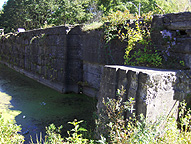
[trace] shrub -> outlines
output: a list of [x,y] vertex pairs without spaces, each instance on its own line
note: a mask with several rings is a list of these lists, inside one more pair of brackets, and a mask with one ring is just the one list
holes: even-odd
[[[91,138],[88,139],[83,136],[87,134],[87,130],[79,126],[84,121],[79,121],[75,120],[72,122],[67,122],[75,127],[68,132],[68,137],[62,137],[60,133],[63,126],[57,127],[53,124],[46,128],[46,135],[44,140],[41,135],[40,139],[36,139],[35,143],[40,144],[87,144],[100,143],[104,144],[109,143],[115,143],[119,144],[134,143],[148,144],[155,143],[174,143],[183,144],[181,143],[189,144],[191,140],[191,110],[189,109],[184,101],[180,103],[179,114],[178,122],[174,117],[170,116],[164,119],[163,117],[159,118],[155,121],[149,121],[141,114],[139,117],[135,116],[134,110],[133,106],[135,101],[132,97],[127,101],[124,100],[125,91],[122,86],[122,89],[117,91],[117,99],[110,99],[112,98],[103,99],[104,106],[101,112],[99,113],[97,121],[97,126],[96,130],[94,134],[99,136],[98,140]],[[18,126],[12,121],[5,121],[1,113],[0,118],[0,143],[6,144],[15,143],[24,143],[24,137],[17,133],[22,129]],[[31,138],[31,143],[34,144],[33,140]]]
[[[124,65],[140,66],[157,67],[161,67],[162,63],[162,59],[161,55],[155,47],[151,39],[151,35],[150,32],[151,30],[152,12],[150,12],[141,16],[130,14],[128,10],[127,10],[123,12],[119,11],[114,12],[107,16],[103,18],[103,20],[106,24],[104,26],[104,37],[106,45],[107,46],[112,40],[117,38],[121,40],[122,42],[127,44],[124,56]],[[107,51],[111,52],[110,51],[109,46]],[[111,58],[112,57],[110,53],[108,54]]]
[[[107,98],[107,101],[103,100],[105,107],[98,117],[97,126],[97,131],[100,136],[100,140],[97,142],[104,143],[124,143],[122,144],[131,143],[139,143],[143,144],[160,143],[190,143],[191,139],[191,125],[190,127],[191,119],[191,110],[186,108],[186,102],[180,102],[179,115],[179,119],[178,123],[175,118],[170,116],[167,118],[161,117],[154,121],[148,121],[142,114],[137,118],[133,112],[133,105],[134,101],[131,97],[128,102],[123,102],[123,98],[125,91],[123,88],[122,90],[118,90],[117,100],[113,99]],[[124,115],[128,110],[131,117],[125,119]],[[180,125],[180,127],[177,126]]]
[[[122,90],[118,90],[117,99],[118,100],[114,99],[107,98],[107,101],[103,100],[105,107],[98,117],[97,128],[98,133],[101,135],[99,142],[104,143],[124,143],[122,144],[129,143],[143,143],[147,144],[148,143],[155,142],[156,140],[155,138],[160,135],[159,128],[160,121],[155,122],[153,123],[147,122],[143,115],[140,115],[139,121],[135,115],[133,107],[134,102],[135,102],[133,98],[129,98],[129,100],[125,102],[124,101],[124,95],[125,91],[122,87]],[[125,118],[126,113],[128,113],[129,117]]]
[[2,117],[2,113],[0,113],[0,143],[3,144],[9,144],[16,143],[14,144],[19,143],[24,143],[24,136],[23,136],[17,133],[21,130],[20,126],[16,125],[13,120],[5,120],[3,116]]
[[[46,135],[44,141],[42,137],[39,138],[41,139],[36,139],[36,143],[39,144],[84,144],[88,143],[89,144],[94,143],[94,140],[92,140],[84,138],[82,133],[80,132],[84,132],[88,131],[84,128],[80,127],[80,123],[84,122],[82,121],[84,120],[78,121],[76,119],[72,122],[67,122],[75,127],[69,131],[67,131],[68,135],[68,137],[64,137],[63,139],[60,133],[61,128],[62,130],[62,126],[58,127],[58,128],[53,124],[52,124],[48,127],[46,127]],[[31,144],[34,144],[33,140],[31,138]]]
[[177,120],[174,118],[169,118],[167,121],[166,127],[163,130],[163,134],[158,140],[159,143],[174,143],[183,144],[181,143],[189,144],[191,141],[191,125],[190,127],[191,121],[191,112],[190,108],[188,109],[187,110],[187,105],[184,100],[183,102],[180,103],[179,114],[179,119],[177,123]]

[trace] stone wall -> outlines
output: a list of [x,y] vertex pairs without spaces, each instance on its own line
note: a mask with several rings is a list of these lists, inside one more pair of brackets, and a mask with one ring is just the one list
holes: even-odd
[[[122,85],[125,88],[126,92],[124,96],[123,100],[126,101],[131,97],[135,99],[135,112],[137,116],[142,113],[150,120],[155,120],[161,116],[167,116],[172,114],[177,118],[178,112],[179,101],[187,100],[188,104],[191,104],[189,97],[191,93],[191,70],[164,70],[154,69],[142,67],[137,67],[115,66],[109,65],[111,66],[105,66],[101,82],[100,93],[99,92],[100,97],[98,97],[98,112],[100,112],[104,107],[102,103],[104,97],[105,102],[107,97],[112,98],[117,98],[116,94],[116,90],[121,89]],[[128,112],[126,117],[130,116]]]
[[29,31],[2,36],[0,42],[0,54],[1,62],[18,71],[38,81],[59,91],[64,93],[71,92],[75,92],[77,93],[82,92],[88,95],[93,97],[97,97],[100,85],[101,77],[104,65],[107,64],[123,64],[123,58],[125,47],[125,45],[118,41],[113,41],[109,46],[105,47],[102,37],[103,33],[102,30],[82,31],[82,26],[68,27],[62,26],[50,28]]
[[[98,112],[105,107],[101,104],[104,97],[105,101],[107,97],[112,98],[117,98],[116,94],[116,90],[121,88],[122,85],[126,89],[126,93],[124,97],[124,101],[131,97],[135,98],[135,112],[137,116],[143,113],[150,120],[154,120],[161,116],[168,116],[174,112],[174,116],[177,117],[178,111],[179,102],[185,99],[189,106],[191,103],[191,40],[191,12],[186,12],[184,13],[177,13],[162,15],[155,15],[152,22],[152,30],[151,37],[154,44],[164,57],[166,57],[167,66],[169,62],[167,57],[170,57],[179,63],[182,63],[184,69],[179,70],[180,66],[171,64],[173,69],[178,69],[176,70],[164,70],[147,68],[124,66],[113,66],[109,65],[104,67],[99,94],[98,101]],[[129,116],[129,113],[126,113],[127,117]]]
[[[123,65],[123,57],[125,52],[126,44],[122,43],[118,40],[112,40],[112,42],[107,45],[104,44],[102,34],[103,36],[103,30],[82,31],[82,26],[68,27],[60,26],[46,29],[41,29],[8,35],[1,36],[0,43],[0,56],[1,62],[18,71],[46,85],[64,93],[70,92],[83,93],[89,96],[98,98],[98,110],[102,108],[102,99],[107,97],[116,98],[116,90],[123,85],[127,91],[125,98],[134,97],[136,101],[135,107],[136,109],[136,114],[144,113],[148,117],[156,118],[161,113],[168,115],[173,109],[177,110],[178,101],[185,99],[191,105],[189,97],[191,94],[191,74],[190,70],[162,70],[136,67],[110,66],[103,67],[106,65]],[[183,63],[187,69],[191,69],[191,35],[190,29],[191,13],[179,13],[177,14],[155,15],[152,24],[153,29],[152,34],[152,39],[158,49],[162,54],[171,55],[177,58],[177,60]],[[166,38],[171,41],[166,42]]]
[[89,95],[98,97],[98,93],[100,86],[101,78],[103,70],[105,64],[116,64],[123,65],[124,61],[123,57],[125,52],[126,45],[117,40],[113,40],[109,45],[105,46],[105,45],[102,38],[103,33],[102,30],[94,30],[96,31],[91,31],[85,32],[85,33],[81,39],[82,44],[83,56],[83,93]]
[[67,52],[66,33],[67,27],[55,27],[57,28],[42,29],[7,35],[5,37],[1,37],[0,50],[1,62],[6,64],[10,67],[40,82],[57,90],[62,92],[66,92],[66,74]]
[[[191,13],[189,12],[185,12],[183,13],[175,13],[163,15],[156,15],[153,17],[152,28],[153,29],[152,34],[152,40],[153,40],[155,44],[162,53],[167,56],[172,56],[177,61],[182,62],[186,69],[190,69],[191,67]],[[178,65],[173,67],[179,69]]]

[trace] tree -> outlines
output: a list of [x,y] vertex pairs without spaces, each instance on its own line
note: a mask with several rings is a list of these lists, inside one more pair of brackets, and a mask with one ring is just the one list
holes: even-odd
[[0,15],[0,26],[4,28],[6,32],[12,32],[16,31],[19,27],[25,28],[26,30],[40,28],[44,26],[42,25],[48,24],[59,25],[67,23],[68,24],[83,23],[89,21],[92,17],[93,13],[90,11],[92,11],[92,7],[91,7],[93,0],[8,0],[7,4],[3,6],[3,14]]
[[56,2],[58,1],[52,0],[27,0],[29,1],[25,1],[23,4],[25,7],[25,11],[23,17],[24,15],[24,27],[27,29],[33,29],[42,27],[47,21],[50,17],[51,18],[52,13],[58,8],[58,4]]
[[163,9],[164,13],[171,13],[178,12],[191,11],[191,1],[189,0],[157,0],[156,3],[159,7],[160,6],[161,9]]
[[20,6],[18,5],[17,4],[15,0],[8,0],[6,5],[3,6],[3,14],[1,14],[1,19],[0,17],[1,21],[1,27],[5,29],[5,32],[10,31],[11,31],[15,28],[18,27],[19,23],[18,15],[20,14],[20,9],[19,11],[21,4]]
[[153,11],[155,9],[156,5],[155,6],[156,0],[127,0],[129,1],[125,0],[98,0],[99,9],[102,11],[103,11],[104,15],[108,15],[111,12],[117,12],[115,11],[119,10],[123,11],[128,9],[131,13],[138,13],[139,9],[138,10],[139,6],[139,2],[141,7],[141,12],[144,13],[148,13],[146,12]]
[[62,24],[74,24],[78,23],[78,24],[86,22],[91,19],[93,14],[92,14],[90,10],[91,8],[91,4],[92,0],[61,0],[60,3],[59,7],[52,13],[52,16],[49,20],[48,18],[48,23],[51,24],[59,25]]

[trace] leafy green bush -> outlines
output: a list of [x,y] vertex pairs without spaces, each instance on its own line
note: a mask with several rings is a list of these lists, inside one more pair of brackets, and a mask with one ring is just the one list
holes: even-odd
[[162,9],[164,13],[171,13],[180,12],[191,11],[191,1],[189,0],[180,0],[182,1],[178,0],[156,0],[156,4]]
[[[123,89],[118,91],[118,95],[117,100],[108,98],[107,101],[103,100],[104,106],[105,104],[105,109],[100,113],[97,126],[98,126],[97,131],[100,136],[100,140],[97,142],[104,143],[139,143],[143,144],[160,143],[190,143],[191,137],[191,129],[190,125],[191,121],[191,110],[186,108],[186,102],[180,102],[179,119],[178,123],[174,117],[163,118],[163,117],[159,118],[155,121],[149,121],[142,115],[139,116],[139,120],[133,113],[133,104],[134,102],[132,98],[127,102],[123,102],[123,96],[125,91]],[[126,118],[124,116],[125,112],[129,111],[132,117]],[[180,128],[177,126],[180,125]]]
[[[134,103],[134,99],[130,97],[128,101],[126,101],[124,99],[125,90],[123,88],[117,91],[117,99],[113,99],[109,98],[103,100],[104,107],[102,112],[98,115],[96,132],[94,130],[94,135],[100,136],[97,140],[94,138],[85,138],[84,136],[87,130],[79,126],[84,121],[79,121],[75,120],[72,122],[67,122],[75,127],[68,132],[68,137],[62,137],[60,133],[62,126],[58,127],[58,128],[53,124],[46,128],[46,134],[45,138],[40,137],[40,139],[36,139],[36,143],[31,140],[31,144],[87,144],[100,143],[104,144],[111,143],[123,144],[130,143],[139,143],[144,144],[159,143],[174,143],[183,144],[181,143],[189,144],[191,140],[191,111],[186,105],[184,101],[180,103],[179,113],[179,117],[178,122],[174,117],[160,118],[155,121],[148,121],[142,114],[136,118],[133,107]],[[5,121],[1,114],[0,117],[0,143],[4,144],[19,143],[24,143],[24,137],[17,132],[20,131],[20,127],[14,124],[13,121]],[[128,117],[124,116],[128,113]]]
[[[84,122],[82,121],[84,120],[79,121],[75,120],[72,122],[67,122],[70,124],[74,126],[74,128],[69,131],[67,131],[68,135],[68,137],[65,137],[63,138],[60,133],[62,128],[62,126],[58,127],[58,128],[53,124],[52,124],[48,127],[46,127],[46,135],[44,139],[44,141],[41,135],[40,138],[41,139],[36,139],[36,144],[79,144],[94,143],[94,140],[91,140],[84,138],[82,133],[80,132],[84,132],[88,131],[84,128],[80,127],[80,123]],[[31,144],[35,144],[34,143],[31,137]]]
[[181,143],[189,144],[191,141],[191,111],[189,107],[187,110],[187,105],[184,100],[183,102],[180,103],[179,114],[179,119],[178,121],[174,118],[173,117],[168,119],[165,128],[164,127],[162,135],[159,139],[158,137],[158,142],[161,143],[174,143],[183,144]]
[[[107,46],[109,42],[113,41],[112,40],[117,38],[121,40],[122,42],[127,44],[127,46],[124,57],[125,62],[124,63],[125,65],[140,66],[157,67],[161,67],[163,58],[155,47],[151,39],[151,33],[150,35],[151,28],[152,14],[154,14],[150,12],[146,14],[143,14],[141,17],[130,14],[128,10],[127,10],[123,12],[120,11],[114,12],[109,15],[108,16],[103,18],[103,22],[108,23],[104,28],[104,38]],[[133,22],[130,21],[134,21],[135,26],[133,26]]]
[[125,28],[127,31],[127,33],[122,33],[121,35],[122,40],[124,39],[128,39],[128,46],[127,46],[124,58],[125,60],[125,65],[131,65],[135,66],[136,65],[140,66],[159,67],[162,65],[162,58],[160,54],[156,49],[151,39],[151,35],[150,33],[151,29],[152,13],[149,13],[142,16],[143,17],[138,17],[138,18],[135,23],[135,28],[134,28],[127,26]]
[[[147,144],[148,143],[157,141],[155,138],[160,134],[159,127],[160,121],[159,121],[152,123],[147,122],[143,115],[140,115],[140,119],[138,120],[134,113],[134,111],[133,106],[135,101],[131,97],[128,102],[127,100],[126,102],[123,101],[124,97],[125,90],[123,88],[122,90],[118,90],[117,100],[108,98],[107,101],[103,100],[104,106],[105,104],[105,109],[100,113],[97,124],[97,130],[98,132],[101,136],[101,140],[99,140],[99,142],[104,143],[124,143],[122,144],[129,143],[143,143]],[[124,117],[127,112],[130,117],[126,118]]]
[[20,126],[19,126],[13,123],[15,122],[10,120],[5,120],[3,116],[2,117],[2,113],[0,113],[0,143],[3,144],[10,144],[15,143],[13,144],[20,143],[24,143],[24,136],[23,136],[17,133],[21,130]]

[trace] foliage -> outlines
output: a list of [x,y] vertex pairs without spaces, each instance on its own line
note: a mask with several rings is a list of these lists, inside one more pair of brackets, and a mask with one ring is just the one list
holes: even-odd
[[125,55],[124,57],[126,66],[127,65],[137,65],[141,66],[160,67],[158,66],[162,65],[162,58],[158,51],[156,49],[153,43],[152,44],[151,34],[150,36],[151,27],[152,13],[148,13],[147,15],[144,15],[138,19],[137,20],[135,23],[136,27],[134,28],[133,28],[126,26],[127,33],[126,34],[122,33],[121,36],[122,40],[124,39],[128,39],[128,45],[126,49]]
[[[89,143],[93,143],[93,140],[90,140],[90,141],[87,139],[83,138],[82,134],[79,134],[79,132],[86,132],[87,130],[81,127],[79,127],[79,124],[83,122],[83,120],[79,121],[75,120],[73,122],[69,122],[70,125],[71,123],[74,127],[72,130],[68,131],[69,136],[70,137],[66,138],[68,144],[73,143],[82,144]],[[72,131],[72,135],[71,133]]]
[[191,125],[190,127],[191,119],[191,112],[190,108],[188,109],[187,110],[187,105],[184,100],[183,102],[180,103],[179,114],[178,126],[177,123],[177,122],[175,118],[169,118],[167,122],[165,129],[164,127],[162,138],[161,136],[158,140],[159,143],[180,143],[178,144],[185,143],[190,143],[191,139]]
[[[124,143],[126,138],[129,136],[130,131],[127,131],[126,127],[125,129],[126,121],[129,121],[124,118],[124,112],[126,112],[128,110],[133,111],[133,107],[132,106],[134,102],[132,98],[131,98],[129,102],[125,102],[124,104],[123,97],[125,90],[123,89],[118,91],[117,99],[113,99],[107,98],[108,99],[103,99],[103,103],[105,107],[102,110],[99,114],[98,117],[96,124],[97,126],[96,133],[97,131],[98,136],[101,136],[101,140],[98,141],[101,143]],[[129,127],[132,125],[131,121],[128,125]]]
[[124,29],[123,27],[126,23],[128,18],[133,18],[135,17],[131,14],[130,14],[128,10],[123,11],[125,12],[119,11],[117,11],[108,15],[107,17],[103,17],[102,19],[104,23],[103,27],[104,33],[105,46],[104,47],[107,54],[106,56],[110,58],[111,58],[113,64],[115,63],[112,56],[110,47],[109,46],[110,42],[113,40],[118,38],[118,31],[120,31]]
[[104,15],[106,16],[111,13],[114,12],[119,11],[117,10],[122,11],[128,10],[132,13],[139,13],[139,2],[141,5],[140,9],[142,13],[146,13],[150,11],[152,11],[156,8],[155,4],[156,0],[127,0],[129,1],[123,0],[98,0],[98,6],[101,11],[103,11]]
[[[152,124],[147,122],[143,115],[140,116],[140,120],[137,120],[136,116],[135,116],[133,107],[134,103],[134,99],[130,97],[129,101],[124,102],[124,99],[125,91],[122,87],[122,90],[118,90],[117,100],[108,98],[107,101],[103,100],[103,105],[104,103],[105,108],[100,114],[98,120],[98,124],[97,122],[99,134],[101,134],[101,140],[98,141],[101,143],[148,143],[153,142],[153,144],[156,140],[155,137],[159,135],[159,131],[158,130],[159,126],[159,122],[158,121]],[[130,117],[126,118],[124,117],[126,116],[127,112]]]
[[0,116],[0,143],[3,144],[19,143],[24,143],[24,136],[23,136],[17,133],[21,130],[20,126],[19,126],[15,124],[14,123],[13,121],[9,120],[5,120],[2,115],[1,113]]
[[131,13],[136,14],[140,13],[141,15],[150,11],[154,13],[166,13],[175,12],[190,11],[191,9],[189,0],[181,0],[183,1],[175,0],[171,1],[171,0],[128,0],[129,1],[123,0],[64,0],[8,0],[6,4],[4,4],[3,8],[0,12],[0,27],[5,29],[5,33],[10,32],[15,32],[19,28],[24,28],[27,30],[32,29],[41,28],[66,24],[76,24],[87,23],[91,22],[100,21],[102,16],[107,16],[114,12],[121,11],[123,12],[128,11]]
[[[127,46],[124,58],[125,60],[125,65],[133,65],[143,66],[158,67],[162,65],[162,58],[161,56],[154,46],[152,42],[150,33],[151,29],[152,12],[151,14],[151,12],[147,14],[142,15],[142,17],[136,16],[134,16],[127,11],[121,12],[122,11],[118,11],[111,14],[104,18],[102,20],[108,23],[104,28],[104,38],[107,46],[107,44],[112,40],[116,38],[119,38],[122,42],[127,43]],[[135,25],[136,26],[133,26],[133,22],[130,21],[134,21]]]
[[[46,127],[46,134],[44,141],[42,137],[41,135],[40,138],[41,139],[36,139],[36,143],[39,144],[79,144],[94,143],[94,140],[90,140],[85,138],[84,139],[82,133],[79,132],[86,132],[88,131],[84,128],[80,127],[80,123],[84,122],[82,121],[84,120],[78,121],[76,119],[72,122],[67,122],[70,124],[74,126],[74,128],[67,132],[69,136],[67,137],[62,138],[60,133],[62,128],[62,126],[61,126],[57,128],[54,124],[52,124],[48,127]],[[31,137],[31,144],[35,144],[34,143]]]
[[104,17],[101,19],[105,22],[104,29],[104,38],[106,42],[106,44],[110,42],[113,39],[118,38],[118,31],[121,31],[124,27],[125,23],[126,25],[127,19],[135,18],[134,17],[132,14],[130,14],[128,10],[127,10],[123,12],[119,11],[112,13],[106,17]]
[[82,29],[84,30],[82,31],[88,31],[98,29],[102,27],[103,25],[103,23],[99,22],[95,22],[90,24],[84,25]]
[[[100,114],[98,118],[98,131],[101,136],[98,142],[103,143],[140,143],[144,144],[159,143],[189,143],[191,139],[191,129],[190,125],[191,121],[191,110],[186,108],[186,102],[180,102],[179,115],[179,119],[178,124],[174,117],[170,116],[164,119],[163,117],[159,118],[155,121],[148,121],[142,114],[137,118],[133,112],[133,105],[134,101],[131,97],[128,102],[124,102],[124,97],[125,91],[122,87],[122,90],[118,90],[117,100],[108,98],[109,99],[103,101],[105,108]],[[129,118],[124,117],[129,110]],[[181,125],[179,130],[178,125]]]
[[72,1],[68,0],[64,0],[60,2],[59,8],[55,10],[52,14],[51,18],[48,19],[48,24],[53,24],[57,25],[64,24],[78,24],[83,23],[91,19],[93,14],[89,11],[91,4],[92,1],[90,0],[74,0]]
[[[98,0],[98,7],[104,14],[104,16],[106,16],[112,12],[116,12],[118,10],[123,11],[128,10],[132,13],[137,13],[138,15],[140,9],[140,10],[140,14],[142,14],[147,13],[151,11],[155,13],[168,13],[179,12],[190,11],[191,9],[191,4],[190,0],[181,0],[183,1],[175,0],[140,0],[127,0],[129,1],[123,0]],[[140,8],[138,7],[140,3]]]
[[[152,15],[155,13],[165,13],[165,8],[172,8],[171,12],[175,12],[175,9],[181,12],[183,8],[180,6],[182,2],[177,0],[176,3],[169,1],[164,0],[164,1],[147,0],[141,1],[136,0],[132,3],[130,0],[129,3],[134,7],[129,8],[125,5],[129,10],[126,9],[122,11],[116,10],[113,8],[109,8],[111,13],[101,19],[105,22],[104,27],[104,37],[106,45],[105,48],[108,55],[113,60],[110,48],[109,49],[109,44],[113,39],[120,38],[123,43],[127,43],[127,46],[124,57],[125,62],[124,63],[125,65],[140,66],[154,67],[161,68],[177,68],[177,65],[181,69],[186,69],[184,62],[177,59],[170,55],[169,48],[173,46],[175,42],[174,39],[166,39],[166,43],[169,44],[162,52],[157,49],[151,38],[151,31],[152,31],[151,27]],[[132,8],[137,9],[139,2],[140,2],[145,11],[141,10],[141,15],[133,15],[129,13],[131,12],[135,13]],[[111,5],[111,7],[118,3],[125,3],[121,0],[116,1],[109,1],[105,6]],[[189,9],[190,5],[184,5],[184,11]],[[190,4],[190,0],[185,3]],[[153,12],[147,12],[151,10]],[[168,63],[165,62],[168,60]],[[135,21],[133,22],[130,21]]]
[[[62,126],[58,127],[58,128],[53,124],[52,124],[48,127],[46,127],[46,135],[44,139],[43,139],[41,134],[40,133],[40,138],[39,140],[37,136],[36,140],[36,144],[48,144],[52,143],[61,144],[65,141],[64,140],[61,136],[60,131],[61,133]],[[34,143],[31,137],[31,142],[29,143],[33,144],[35,143],[35,141]]]
[[54,8],[55,10],[56,8],[56,6],[54,2],[53,4],[53,0],[25,0],[8,0],[6,4],[3,7],[3,13],[0,18],[2,20],[0,24],[0,26],[4,28],[5,30],[5,32],[15,32],[18,28],[23,27],[21,28],[29,29],[40,28],[45,22],[50,15]]
[[[104,23],[103,28],[104,28],[104,32],[105,48],[108,55],[108,56],[112,58],[110,47],[109,47],[112,40],[117,39],[117,38],[121,40],[121,42],[127,45],[126,50],[125,48],[124,63],[125,65],[138,66],[142,66],[151,67],[176,69],[177,68],[182,69],[186,69],[185,63],[176,57],[170,54],[170,50],[172,53],[173,49],[173,48],[176,43],[176,38],[172,36],[171,32],[170,32],[166,30],[161,31],[163,38],[163,45],[164,49],[162,50],[157,48],[152,40],[151,36],[152,30],[151,26],[153,14],[153,12],[150,12],[146,14],[142,14],[142,16],[134,15],[130,14],[130,12],[126,10],[126,11],[122,12],[120,11],[114,12],[103,18]],[[115,63],[114,60],[113,63]]]
[[181,132],[185,131],[184,132],[190,131],[191,129],[191,124],[190,126],[191,118],[191,112],[190,108],[187,108],[187,103],[186,105],[185,101],[184,101],[180,103],[179,114],[179,123],[181,131]]
[[[66,0],[13,0],[9,0],[6,2],[8,3],[3,6],[3,9],[0,15],[0,27],[5,29],[5,32],[14,32],[19,28],[24,28],[27,30],[39,28],[44,27],[45,24],[47,28],[50,24],[50,26],[66,24],[69,24],[84,23],[88,21],[94,16],[92,8],[93,6],[92,0],[72,0],[74,1]],[[95,6],[94,7],[96,8],[96,4],[94,4]]]
[[191,1],[189,0],[180,0],[182,1],[178,0],[156,0],[156,5],[158,5],[163,11],[163,13],[171,13],[180,12],[191,11]]

